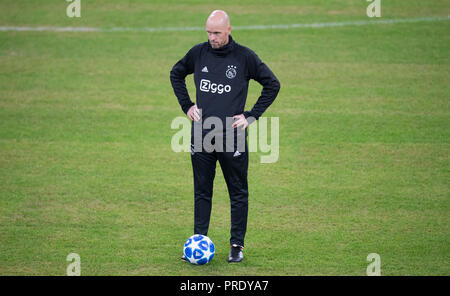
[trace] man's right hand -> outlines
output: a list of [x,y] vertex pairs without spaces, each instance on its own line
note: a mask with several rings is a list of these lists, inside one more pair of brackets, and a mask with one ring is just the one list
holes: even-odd
[[188,110],[187,115],[191,120],[192,121],[196,121],[200,120],[200,112],[196,105],[194,105]]

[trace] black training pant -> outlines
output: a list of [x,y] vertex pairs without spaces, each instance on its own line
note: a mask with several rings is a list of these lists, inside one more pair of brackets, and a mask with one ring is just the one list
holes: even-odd
[[217,151],[207,152],[204,150],[200,152],[191,152],[191,158],[193,170],[194,184],[195,207],[194,212],[194,233],[206,235],[208,231],[212,206],[213,186],[217,160],[219,161],[227,186],[230,199],[231,211],[231,232],[230,244],[236,244],[244,246],[244,238],[246,233],[248,210],[248,184],[247,180],[248,164],[248,154],[247,141],[245,138],[245,151],[240,151],[236,153],[237,149],[237,145],[235,140],[233,151],[228,152],[224,148],[222,153]]

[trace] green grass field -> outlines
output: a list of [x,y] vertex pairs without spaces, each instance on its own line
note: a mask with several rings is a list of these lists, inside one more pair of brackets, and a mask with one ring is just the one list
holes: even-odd
[[[450,275],[450,158],[450,20],[403,23],[294,29],[238,30],[231,32],[236,41],[251,48],[269,65],[280,80],[282,88],[277,99],[264,115],[280,117],[280,160],[271,164],[260,164],[261,152],[251,153],[249,171],[250,209],[244,261],[236,265],[228,265],[230,211],[228,194],[221,170],[217,169],[209,235],[217,247],[215,259],[207,266],[194,266],[180,261],[184,240],[193,233],[193,179],[189,153],[173,153],[169,142],[176,131],[169,128],[173,118],[183,115],[171,88],[168,74],[171,68],[193,45],[207,40],[206,33],[198,31],[144,32],[58,32],[0,31],[0,275],[66,275],[66,256],[73,252],[81,255],[81,275],[366,275],[368,253],[380,254],[382,275]],[[202,27],[210,11],[220,8],[228,11],[233,26],[291,24],[325,22],[367,21],[365,0],[275,1],[81,1],[81,18],[68,18],[65,13],[68,2],[61,0],[37,1],[1,0],[0,26],[111,27],[143,28]],[[450,11],[448,0],[382,0],[381,20],[447,16]],[[253,106],[261,89],[257,82],[251,82],[246,110]],[[196,94],[190,77],[187,83],[192,97]]]

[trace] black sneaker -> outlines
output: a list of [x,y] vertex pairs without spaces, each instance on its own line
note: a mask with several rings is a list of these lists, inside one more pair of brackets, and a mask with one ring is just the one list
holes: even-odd
[[229,264],[230,263],[234,263],[241,262],[243,259],[243,247],[239,245],[235,244],[234,243],[231,247],[228,259]]

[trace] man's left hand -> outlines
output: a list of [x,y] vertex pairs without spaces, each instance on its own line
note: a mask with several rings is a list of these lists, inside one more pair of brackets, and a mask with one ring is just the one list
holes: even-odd
[[233,128],[238,128],[236,127],[242,126],[242,130],[246,130],[245,129],[249,124],[247,120],[243,114],[240,114],[238,115],[233,116],[233,117],[235,120],[232,125]]

